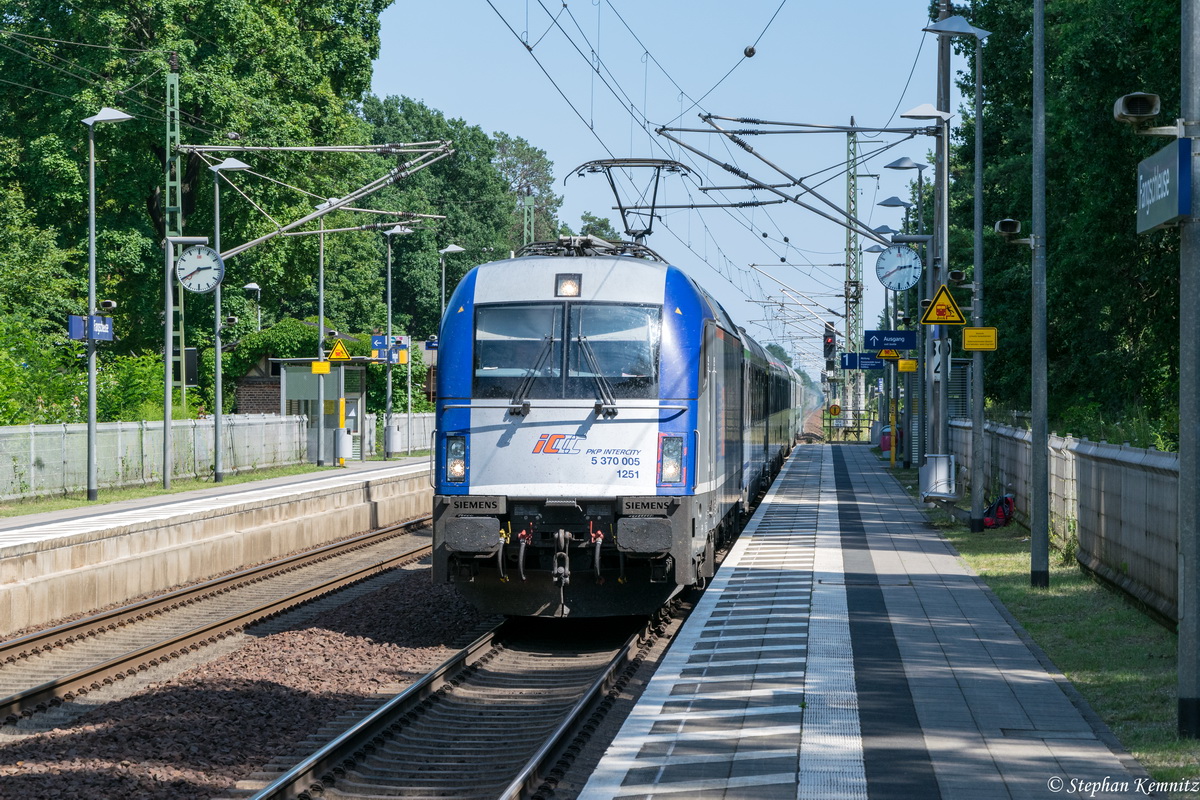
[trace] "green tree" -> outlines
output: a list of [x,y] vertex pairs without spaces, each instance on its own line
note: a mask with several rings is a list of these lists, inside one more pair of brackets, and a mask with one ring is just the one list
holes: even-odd
[[[1092,407],[1110,419],[1138,406],[1164,421],[1173,417],[1178,388],[1178,237],[1171,231],[1135,234],[1135,164],[1163,145],[1162,140],[1132,135],[1128,128],[1113,122],[1110,111],[1115,97],[1147,87],[1163,96],[1164,119],[1179,117],[1179,6],[1122,0],[1084,0],[1047,8],[1046,74],[1047,220],[1049,394],[1051,419],[1061,419],[1074,407]],[[984,52],[985,207],[988,223],[1002,217],[1031,220],[1031,9],[1020,0],[981,0],[973,5],[972,23],[992,32]],[[987,358],[985,388],[990,401],[1004,408],[1028,408],[1030,393],[1030,250],[1006,244],[988,230],[984,246],[986,323],[999,328],[1000,350]],[[972,250],[974,124],[968,106],[954,144],[950,219],[954,226],[950,251],[952,266],[971,272]],[[973,57],[960,85],[968,98],[974,95]],[[974,40],[955,43],[962,53],[973,56]]]
[[781,362],[790,367],[793,366],[792,358],[788,355],[785,349],[780,345],[776,343],[771,343],[766,345],[765,349]]
[[[18,187],[38,229],[54,232],[56,247],[72,256],[66,265],[71,276],[85,274],[87,128],[79,122],[107,104],[135,115],[128,123],[97,126],[98,274],[102,297],[118,299],[117,327],[124,350],[156,346],[160,335],[164,101],[163,78],[174,52],[179,63],[182,140],[191,144],[228,144],[227,134],[236,133],[241,144],[266,145],[365,141],[367,130],[349,108],[369,86],[372,59],[378,54],[378,16],[391,0],[317,0],[305,2],[229,0],[221,3],[159,2],[134,4],[105,0],[84,3],[34,0],[5,7],[5,48],[0,51],[0,70],[9,82],[0,111],[0,140],[16,142],[8,185]],[[230,260],[227,286],[257,281],[267,298],[302,296],[312,281],[312,244],[281,242]],[[357,171],[346,156],[261,155],[245,157],[260,171],[323,196],[339,191]],[[202,158],[186,158],[183,191],[186,234],[211,232],[211,177]],[[243,203],[230,203],[222,216],[223,242],[227,247],[274,226]],[[280,219],[309,208],[308,200],[293,190],[260,181],[252,195]],[[191,298],[199,314],[188,313],[188,337],[199,342],[212,327],[204,315],[205,300]]]
[[562,197],[554,193],[553,162],[548,159],[544,150],[533,146],[523,138],[511,136],[503,132],[496,132],[492,137],[495,148],[495,156],[493,162],[509,188],[514,216],[509,238],[518,246],[523,244],[523,216],[518,202],[521,197],[531,197],[534,205],[533,241],[543,241],[555,239],[562,224],[558,220],[558,213],[563,201]]
[[[452,140],[456,153],[398,185],[380,192],[375,201],[378,208],[445,216],[444,220],[429,220],[413,222],[414,234],[393,237],[394,325],[421,337],[437,333],[441,310],[441,272],[438,251],[453,243],[466,250],[445,258],[447,299],[462,276],[474,265],[506,254],[513,246],[511,235],[511,201],[503,179],[494,165],[495,151],[492,140],[477,126],[469,125],[461,119],[446,119],[442,113],[409,98],[367,96],[361,107],[361,116],[371,127],[371,138],[376,142]],[[375,263],[382,267],[385,257],[384,244],[379,236]]]
[[580,235],[589,235],[612,241],[618,241],[622,239],[621,235],[614,229],[611,222],[608,218],[596,216],[586,210],[581,215],[581,222]]

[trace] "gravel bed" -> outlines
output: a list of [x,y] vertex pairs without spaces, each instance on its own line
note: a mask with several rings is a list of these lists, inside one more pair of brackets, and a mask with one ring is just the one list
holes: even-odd
[[57,800],[61,798],[121,798],[125,800],[198,800],[215,796],[275,757],[287,753],[313,729],[348,706],[387,687],[407,685],[444,661],[483,620],[447,587],[431,585],[427,568],[407,569],[399,579],[376,592],[309,619],[297,629],[261,635],[237,651],[149,687],[131,697],[93,709],[70,725],[0,747],[0,800]]

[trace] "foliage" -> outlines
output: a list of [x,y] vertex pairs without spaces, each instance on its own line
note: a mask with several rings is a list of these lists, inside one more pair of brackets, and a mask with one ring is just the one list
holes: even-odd
[[[95,124],[97,257],[100,296],[119,300],[116,324],[125,353],[156,346],[161,335],[162,275],[164,79],[172,53],[178,53],[182,141],[189,144],[228,144],[227,132],[237,132],[239,144],[260,145],[366,141],[367,129],[349,108],[369,86],[372,59],[378,54],[378,16],[391,0],[315,0],[298,5],[282,0],[200,3],[177,0],[133,4],[109,0],[36,0],[5,6],[6,48],[0,51],[0,70],[9,82],[0,112],[0,138],[12,159],[1,164],[6,203],[20,195],[42,237],[43,266],[62,265],[73,279],[51,310],[79,305],[86,260],[88,128],[79,122],[107,104],[136,117],[121,124]],[[316,242],[279,242],[231,259],[226,284],[235,287],[252,280],[263,286],[265,300],[312,297]],[[362,161],[345,156],[255,154],[245,158],[263,172],[328,197],[362,176]],[[213,231],[211,177],[199,155],[184,156],[182,204],[188,235]],[[310,206],[303,194],[246,176],[252,197],[278,218],[291,219]],[[275,226],[242,201],[223,208],[222,225],[225,243],[238,243]],[[200,342],[211,335],[211,298],[188,298],[187,338]],[[230,305],[244,314],[248,304],[240,291]]]
[[43,324],[19,311],[10,311],[0,315],[0,399],[0,426],[30,423],[78,422],[86,419],[87,388],[84,349],[80,344],[66,339],[61,332],[53,333],[45,331]]
[[594,215],[585,210],[581,215],[581,222],[580,235],[587,236],[593,236],[612,241],[618,241],[623,238],[613,227],[611,221],[607,218]]
[[[1174,418],[1178,389],[1178,235],[1172,231],[1135,234],[1136,163],[1164,145],[1164,140],[1139,136],[1112,120],[1109,110],[1117,96],[1147,88],[1163,96],[1164,120],[1179,117],[1179,7],[1124,0],[1084,0],[1046,8],[1047,279],[1050,418],[1077,424],[1078,407],[1097,419],[1116,420],[1132,409],[1169,425]],[[973,24],[992,32],[984,53],[985,219],[1017,218],[1027,231],[1031,214],[1031,13],[1029,4],[1018,0],[978,0],[969,16]],[[999,328],[1000,350],[987,358],[985,392],[999,407],[1030,407],[1030,250],[1009,245],[987,230],[984,249],[986,322]],[[974,127],[968,107],[955,145],[950,219],[954,225],[950,254],[953,266],[971,273]],[[960,85],[973,98],[974,76],[970,65]],[[955,43],[961,52],[973,56],[974,40]],[[1166,444],[1177,434],[1160,428],[1157,434]]]
[[494,164],[509,188],[515,211],[510,238],[517,245],[523,244],[523,217],[517,203],[522,196],[532,198],[534,204],[533,241],[544,241],[556,238],[560,225],[556,217],[564,199],[553,191],[553,163],[547,157],[545,151],[535,147],[521,137],[515,137],[498,131],[492,137],[496,152]]
[[[448,120],[439,112],[408,98],[367,96],[361,107],[362,118],[371,126],[373,139],[376,143],[444,139],[454,141],[455,155],[422,171],[402,183],[377,194],[376,203],[379,208],[443,215],[445,220],[414,223],[412,234],[393,237],[394,325],[423,337],[437,333],[441,312],[441,263],[437,252],[454,243],[466,251],[444,256],[446,299],[462,276],[473,266],[514,248],[511,233],[513,200],[493,162],[497,155],[492,141],[478,126],[471,126],[460,119]],[[374,263],[381,268],[385,261],[385,250],[380,240]],[[383,314],[373,318],[373,328],[384,324]]]
[[783,347],[776,343],[769,343],[764,347],[768,352],[781,362],[789,367],[793,366],[792,360]]

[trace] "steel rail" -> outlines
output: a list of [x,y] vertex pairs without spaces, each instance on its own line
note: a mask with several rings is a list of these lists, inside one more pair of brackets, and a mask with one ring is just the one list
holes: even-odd
[[[336,786],[339,773],[353,768],[349,763],[357,761],[386,739],[397,724],[417,706],[484,654],[495,647],[507,622],[501,622],[470,645],[444,662],[420,681],[401,692],[255,794],[250,800],[292,800],[317,796],[331,785]],[[659,623],[654,617],[622,644],[598,676],[574,704],[563,720],[527,761],[507,787],[497,796],[499,800],[511,800],[532,795],[545,782],[545,773],[559,760],[586,723],[585,713],[618,681],[618,673],[627,666],[643,641]]]
[[432,695],[447,682],[447,675],[465,667],[483,651],[491,649],[501,630],[508,623],[500,622],[469,645],[448,659],[424,677],[378,708],[254,795],[250,800],[291,800],[309,792],[310,787],[321,783],[325,776],[362,750],[364,746],[383,736],[399,718],[424,699]]
[[[110,659],[0,699],[0,719],[9,719],[108,683],[114,678],[128,676],[193,649],[203,642],[211,641],[312,599],[324,595],[402,562],[426,555],[432,548],[427,545],[387,558],[281,598],[273,600]],[[9,663],[119,627],[221,594],[402,535],[404,531],[428,522],[430,516],[418,519],[321,547],[220,578],[4,643],[0,648],[0,657]]]
[[545,781],[546,774],[561,757],[570,743],[580,732],[584,725],[585,713],[606,692],[618,681],[617,675],[632,659],[632,654],[638,650],[642,640],[656,623],[653,620],[630,637],[550,737],[527,763],[497,800],[516,800],[533,795]]

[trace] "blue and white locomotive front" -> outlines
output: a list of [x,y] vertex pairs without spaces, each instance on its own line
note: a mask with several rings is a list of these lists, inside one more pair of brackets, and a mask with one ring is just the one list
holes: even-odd
[[707,513],[697,495],[697,459],[702,366],[700,352],[711,309],[690,278],[665,264],[624,256],[529,256],[481,265],[466,275],[448,303],[440,338],[435,456],[434,581],[451,582],[472,603],[491,612],[522,616],[604,616],[647,613],[661,606],[677,588],[711,574],[711,545],[694,521]]

